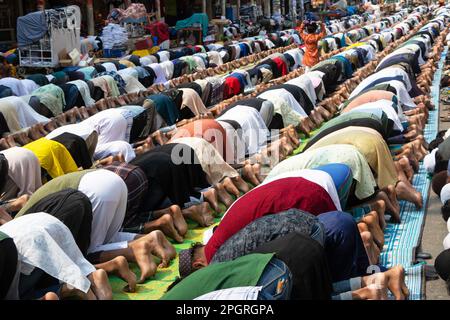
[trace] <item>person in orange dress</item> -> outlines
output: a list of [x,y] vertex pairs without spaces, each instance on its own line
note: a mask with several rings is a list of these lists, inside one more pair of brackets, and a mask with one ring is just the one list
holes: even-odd
[[[317,27],[318,27],[316,23],[308,23],[302,22],[298,30],[300,32],[300,36],[305,44],[305,52],[303,60],[303,65],[310,68],[319,62],[319,58],[318,41],[325,37],[326,33],[325,25],[322,21],[320,25],[322,31],[318,34],[316,33]],[[305,32],[305,27],[306,29],[307,32]]]

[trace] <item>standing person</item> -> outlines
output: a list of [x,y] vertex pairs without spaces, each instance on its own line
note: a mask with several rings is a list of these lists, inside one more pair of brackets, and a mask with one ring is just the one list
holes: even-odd
[[[322,39],[322,38],[326,36],[326,32],[325,25],[322,21],[320,24],[321,30],[319,34],[316,33],[318,26],[316,22],[303,21],[299,28],[300,36],[305,44],[305,52],[303,60],[303,65],[308,68],[310,68],[319,62],[318,41]],[[305,32],[305,27],[306,29],[307,32]]]

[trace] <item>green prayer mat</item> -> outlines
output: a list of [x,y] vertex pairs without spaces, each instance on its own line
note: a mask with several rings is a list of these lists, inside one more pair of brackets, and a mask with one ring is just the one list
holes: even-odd
[[[145,284],[138,284],[135,293],[128,293],[123,290],[126,285],[124,281],[117,277],[113,276],[110,277],[110,283],[112,287],[114,300],[159,300],[164,294],[168,286],[179,276],[178,267],[178,255],[175,259],[171,261],[169,268],[158,269],[154,277],[149,279]],[[186,236],[183,244],[176,244],[172,242],[178,254],[181,250],[190,249],[192,243],[202,242],[204,232],[220,223],[220,218],[215,218],[215,224],[207,228],[198,227],[197,223],[189,222],[189,230]],[[139,279],[140,271],[136,264],[129,265],[138,277]],[[221,205],[224,213],[225,211],[225,206]]]

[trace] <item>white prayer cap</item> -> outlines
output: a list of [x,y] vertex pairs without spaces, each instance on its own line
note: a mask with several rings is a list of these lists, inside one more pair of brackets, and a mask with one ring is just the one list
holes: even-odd
[[442,189],[440,195],[440,197],[442,204],[446,204],[444,203],[448,200],[450,200],[450,184],[446,184]]
[[435,168],[436,162],[435,155],[438,150],[438,148],[436,148],[432,150],[432,152],[426,155],[423,160],[424,165],[425,169],[428,173],[433,173]]

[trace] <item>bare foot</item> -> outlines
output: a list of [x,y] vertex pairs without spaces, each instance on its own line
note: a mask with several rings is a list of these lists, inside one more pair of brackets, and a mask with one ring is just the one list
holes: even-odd
[[382,287],[389,289],[397,300],[405,300],[409,295],[409,290],[405,283],[405,272],[402,266],[398,265],[398,266],[393,267],[383,273],[377,273],[368,276],[362,277],[362,285],[368,285],[375,284]]
[[128,284],[125,290],[127,292],[136,292],[136,275],[130,270],[128,262],[125,257],[119,256],[107,262],[95,265],[96,269],[101,269],[107,272],[108,274],[112,274],[117,276],[123,280],[128,283]]
[[98,300],[112,300],[113,296],[112,295],[112,289],[109,283],[108,276],[105,270],[96,270],[88,276],[88,278],[91,282],[91,288],[93,292]]
[[316,127],[319,127],[324,121],[324,120],[320,114],[315,110],[312,110],[309,116],[314,123],[315,123]]
[[196,222],[202,227],[207,227],[211,226],[214,222],[213,212],[210,206],[207,202],[205,202],[199,205],[192,206],[186,209],[182,210],[184,218],[188,218]]
[[[386,193],[386,192],[382,190],[377,193],[375,199],[379,200],[383,200],[386,206],[386,210],[392,215],[392,221],[395,222],[400,222],[400,208],[397,200],[396,205],[392,203],[391,199],[389,197]],[[379,225],[384,229],[385,227],[385,221],[384,223]]]
[[99,160],[99,165],[103,166],[107,166],[112,164],[114,162],[114,158],[113,156],[109,156],[109,157]]
[[154,231],[149,234],[136,241],[144,241],[150,245],[152,254],[160,259],[161,261],[158,267],[161,268],[165,268],[169,266],[171,261],[176,257],[176,251],[172,244],[169,242],[161,231]]
[[155,275],[157,269],[157,265],[154,261],[152,254],[151,254],[153,249],[149,241],[144,241],[145,237],[140,239],[139,239],[129,243],[129,247],[133,253],[134,262],[136,262],[140,268],[141,274],[140,278],[138,282],[140,284],[145,282],[149,278]]
[[400,209],[400,204],[399,204],[395,190],[395,187],[392,185],[390,185],[383,189],[383,190],[388,196],[392,205],[399,211]]
[[250,191],[250,187],[248,185],[242,178],[243,177],[238,176],[237,177],[231,178],[232,182],[241,192],[245,194],[246,193],[249,191]]
[[166,209],[155,211],[154,214],[155,217],[159,218],[166,214],[170,214],[172,216],[174,223],[174,225],[178,232],[180,236],[184,237],[188,231],[188,227],[186,222],[183,216],[181,209],[178,205],[172,205],[172,206]]
[[398,160],[398,162],[401,168],[404,172],[409,181],[412,181],[414,175],[414,171],[408,159],[404,157]]
[[308,117],[305,117],[301,119],[300,122],[297,127],[298,127],[299,131],[303,133],[308,137],[309,137],[311,129],[308,124],[306,118]]
[[352,292],[353,299],[356,300],[387,300],[387,289],[374,285],[370,285]]
[[257,163],[255,164],[253,164],[252,167],[253,173],[254,173],[256,177],[259,181],[261,184],[264,180],[264,176],[263,178],[261,171],[261,165]]
[[361,222],[365,223],[368,227],[373,237],[375,243],[376,243],[380,250],[382,250],[384,245],[384,234],[380,227],[379,223],[379,219],[377,213],[373,211],[361,218]]
[[3,208],[0,207],[0,226],[9,222],[13,219],[9,213]]
[[293,125],[291,125],[286,128],[279,131],[283,136],[288,138],[290,141],[292,146],[296,148],[298,147],[300,143],[298,135]]
[[369,231],[365,231],[360,233],[361,238],[363,242],[369,261],[370,265],[374,265],[378,264],[380,251],[378,247],[373,240],[373,238],[370,232]]
[[399,181],[396,186],[395,188],[398,199],[405,200],[414,203],[417,209],[418,209],[422,208],[423,202],[422,196],[421,193],[414,189],[414,187],[410,184],[404,181]]
[[171,238],[175,241],[179,243],[181,243],[184,241],[183,237],[179,234],[175,227],[173,217],[169,214],[165,214],[156,220],[149,222],[145,223],[144,228],[144,233],[146,233],[147,234],[157,230],[161,230],[165,235]]
[[209,190],[203,193],[204,198],[210,205],[215,212],[220,212],[220,207],[218,201],[218,193],[216,189],[212,188],[209,189]]
[[83,120],[88,119],[90,116],[88,112],[86,107],[81,107],[80,106],[79,111],[81,115]]
[[217,193],[219,199],[227,208],[231,206],[234,201],[230,194],[228,193],[226,189],[222,183],[219,183],[214,186],[214,187]]
[[75,298],[81,300],[98,300],[95,294],[93,293],[92,288],[89,289],[87,293],[85,293],[79,290],[72,287],[68,288],[70,287],[66,284],[63,284],[60,291],[60,299],[62,300]]
[[[233,195],[237,198],[240,197],[240,192],[239,190],[231,178],[227,177],[221,183],[227,192]],[[244,185],[246,185],[244,181],[241,179],[240,179]]]
[[253,165],[249,164],[246,164],[243,169],[242,172],[242,177],[254,186],[258,186],[261,183],[257,177],[253,169]]
[[290,139],[287,137],[285,136],[280,138],[280,153],[287,157],[288,156],[292,154],[294,150],[291,144],[290,143]]
[[380,219],[379,224],[382,229],[384,229],[385,223],[385,219],[384,217],[386,209],[386,203],[385,199],[382,198],[382,196],[377,197],[379,198],[375,197],[376,200],[370,203],[370,208],[371,210],[376,212],[379,218]]

